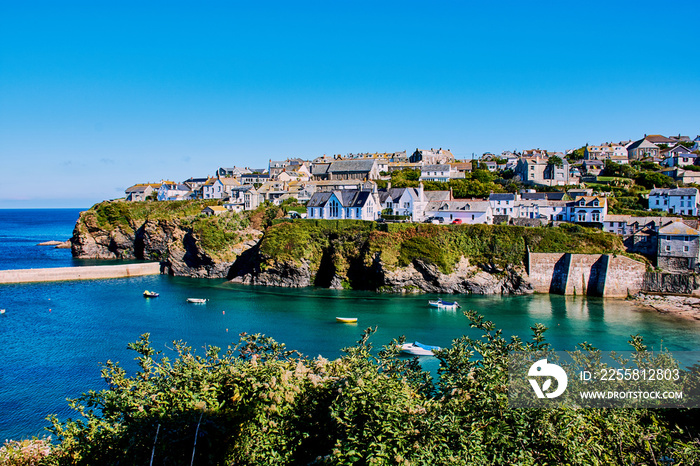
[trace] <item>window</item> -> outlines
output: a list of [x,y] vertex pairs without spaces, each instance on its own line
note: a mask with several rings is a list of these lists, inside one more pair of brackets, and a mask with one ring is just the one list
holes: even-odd
[[665,251],[670,251],[671,247],[670,249],[670,245],[666,245],[665,247]]
[[689,246],[685,245],[683,248],[684,253],[685,252],[688,252],[689,250]]
[[585,213],[579,213],[578,216],[578,221],[580,222],[584,222],[585,220]]
[[600,220],[600,214],[598,213],[593,213],[592,216],[592,221],[595,222],[599,222]]
[[338,217],[339,206],[338,202],[334,199],[329,204],[329,213],[330,217]]

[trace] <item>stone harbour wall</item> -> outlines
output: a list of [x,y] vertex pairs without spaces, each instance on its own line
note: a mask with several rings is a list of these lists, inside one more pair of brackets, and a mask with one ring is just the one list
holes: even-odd
[[29,269],[7,270],[0,271],[0,284],[39,282],[74,280],[117,278],[148,275],[155,275],[161,273],[161,264],[157,262],[116,265],[73,267],[55,268]]
[[642,290],[647,265],[624,256],[615,256],[604,254],[537,253],[529,253],[527,261],[529,280],[536,292],[570,295],[585,295],[611,297],[624,297],[635,294]]

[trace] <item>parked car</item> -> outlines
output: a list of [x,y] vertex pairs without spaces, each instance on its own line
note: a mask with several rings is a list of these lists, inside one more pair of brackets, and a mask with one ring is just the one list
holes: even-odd
[[462,224],[462,219],[458,218],[456,219],[455,219],[450,223],[455,224]]
[[424,223],[440,224],[444,223],[444,219],[441,217],[430,217],[424,221],[426,222]]

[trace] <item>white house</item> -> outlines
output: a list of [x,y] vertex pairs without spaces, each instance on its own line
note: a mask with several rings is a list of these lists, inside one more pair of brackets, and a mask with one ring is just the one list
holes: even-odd
[[442,218],[444,223],[450,223],[459,219],[464,224],[493,224],[493,212],[489,201],[465,199],[457,199],[453,200],[428,202],[424,212],[426,216],[431,217]]
[[698,188],[681,188],[669,189],[657,188],[650,191],[649,198],[649,209],[654,210],[660,210],[674,214],[693,216],[698,215],[697,203],[698,203]]
[[546,222],[553,221],[564,221],[568,218],[566,201],[559,201],[543,199],[535,199],[531,200],[519,200],[514,202],[514,213],[513,217],[520,218],[539,219]]
[[158,189],[157,199],[160,201],[166,201],[190,199],[192,196],[192,192],[189,187],[183,184],[176,183],[169,181],[164,181]]
[[375,221],[379,215],[381,206],[376,192],[370,191],[348,190],[339,190],[330,192],[315,192],[307,204],[307,219],[351,219]]
[[433,164],[429,165],[423,165],[421,168],[420,181],[427,181],[448,182],[451,178],[452,168],[450,164]]
[[514,205],[518,197],[516,194],[508,193],[491,193],[488,199],[493,211],[493,215],[506,215],[510,217],[515,216]]
[[569,221],[575,223],[600,223],[604,222],[607,211],[607,198],[600,196],[578,196],[574,201],[569,202],[567,206]]

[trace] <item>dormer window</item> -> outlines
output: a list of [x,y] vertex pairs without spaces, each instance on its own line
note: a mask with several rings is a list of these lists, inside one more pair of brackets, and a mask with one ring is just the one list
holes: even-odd
[[595,201],[594,199],[593,205],[596,207],[600,206],[599,205],[599,201],[596,199]]
[[579,203],[580,206],[584,206],[585,204],[585,200],[583,199],[581,199]]

